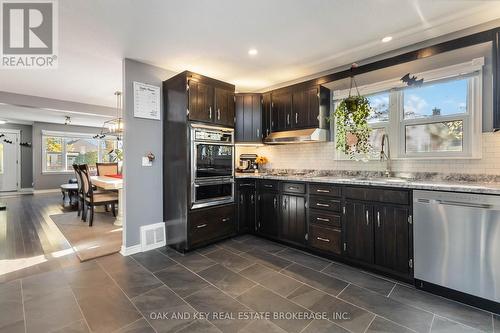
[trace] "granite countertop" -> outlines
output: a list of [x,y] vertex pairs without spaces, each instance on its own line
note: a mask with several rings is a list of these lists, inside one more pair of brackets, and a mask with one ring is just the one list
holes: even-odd
[[433,190],[485,194],[500,195],[500,182],[494,182],[458,181],[429,179],[418,179],[391,177],[387,178],[381,177],[369,177],[344,175],[324,175],[312,173],[302,173],[298,174],[290,173],[285,174],[283,173],[278,174],[268,173],[236,173],[236,178],[245,178],[298,181],[355,185],[359,185],[414,189],[421,190]]

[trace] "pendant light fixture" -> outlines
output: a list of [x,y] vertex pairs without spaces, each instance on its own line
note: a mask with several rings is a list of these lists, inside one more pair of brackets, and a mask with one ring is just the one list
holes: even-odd
[[116,97],[116,118],[114,118],[104,122],[100,133],[94,136],[94,138],[102,139],[108,135],[116,136],[118,140],[122,140],[121,139],[124,127],[123,123],[122,114],[122,101],[121,97],[122,93],[120,91],[116,91],[114,94]]

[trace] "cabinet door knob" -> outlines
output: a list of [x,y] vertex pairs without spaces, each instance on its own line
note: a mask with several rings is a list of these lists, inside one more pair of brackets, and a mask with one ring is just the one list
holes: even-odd
[[217,111],[217,119],[220,120],[220,108],[218,108]]
[[366,224],[368,227],[369,223],[369,213],[367,209],[365,213],[366,219]]
[[295,113],[295,122],[297,125],[298,121],[298,113]]
[[257,137],[261,136],[260,135],[260,130],[261,129],[257,128]]
[[377,225],[379,229],[380,227],[380,213],[381,212],[377,211]]
[[212,108],[210,105],[209,110],[209,119],[212,119]]
[[230,218],[222,218],[222,222],[226,222],[230,220]]

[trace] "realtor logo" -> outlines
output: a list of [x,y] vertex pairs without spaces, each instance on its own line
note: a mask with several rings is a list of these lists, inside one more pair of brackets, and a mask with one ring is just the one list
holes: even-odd
[[1,54],[2,58],[1,65],[2,68],[21,68],[25,69],[36,68],[57,68],[57,3],[53,0],[33,0],[29,1],[3,0],[1,4],[2,31]]

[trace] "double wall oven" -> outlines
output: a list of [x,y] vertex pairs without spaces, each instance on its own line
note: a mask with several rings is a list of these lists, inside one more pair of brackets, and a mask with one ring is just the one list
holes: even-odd
[[191,144],[191,208],[193,209],[217,205],[234,202],[234,130],[229,128],[216,127],[196,124],[191,124],[190,136]]

